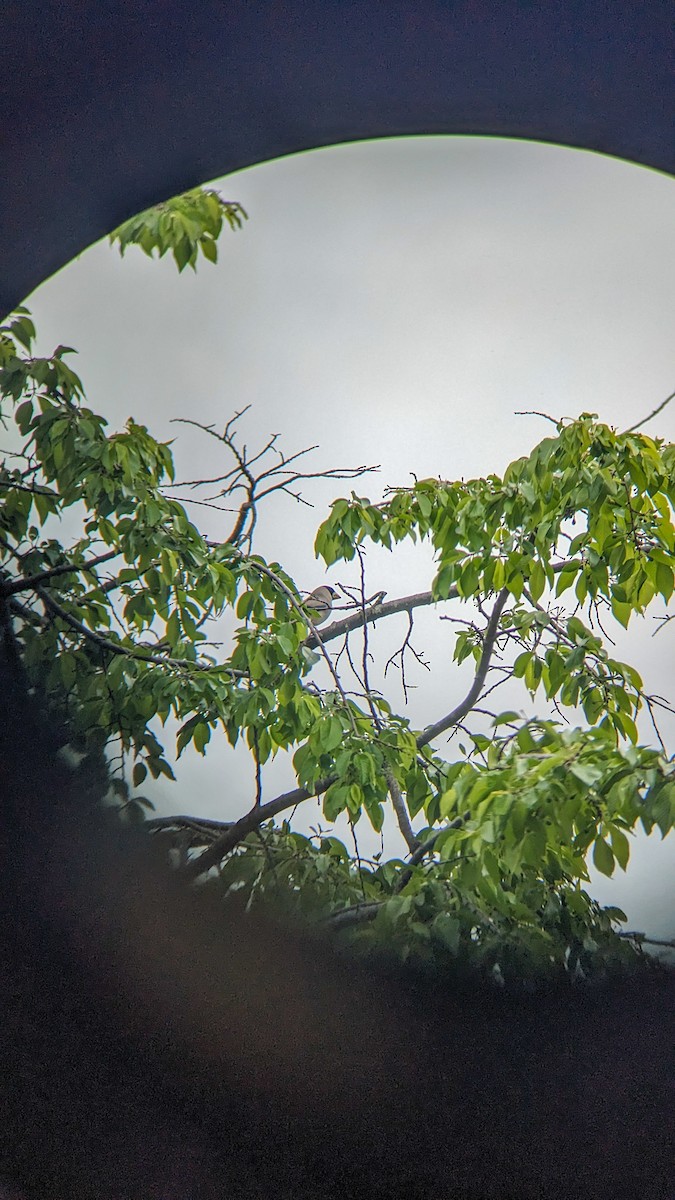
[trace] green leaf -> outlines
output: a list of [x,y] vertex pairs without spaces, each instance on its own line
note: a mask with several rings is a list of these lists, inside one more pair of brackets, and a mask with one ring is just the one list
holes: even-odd
[[529,651],[524,651],[518,655],[514,663],[513,670],[514,675],[516,678],[520,678],[524,677],[532,659],[532,653]]
[[579,571],[579,566],[566,566],[560,571],[555,592],[557,598],[566,590],[570,587],[576,578]]
[[656,589],[663,597],[666,603],[668,603],[673,593],[675,585],[673,569],[669,566],[659,562],[656,565],[655,573]]
[[596,869],[606,876],[611,878],[614,868],[614,855],[612,850],[607,842],[602,837],[598,837],[594,842],[593,853],[593,862]]
[[520,720],[521,718],[520,714],[512,710],[510,710],[497,715],[492,722],[493,727],[514,722]]
[[323,801],[323,811],[326,819],[332,822],[336,820],[340,813],[344,811],[348,803],[349,793],[349,789],[348,785],[338,783],[333,785],[326,791]]
[[612,612],[614,617],[623,627],[627,629],[630,618],[633,611],[632,606],[627,603],[622,603],[612,597],[611,604]]
[[627,916],[623,910],[615,906],[607,906],[602,909],[604,913],[610,920],[624,923],[628,920]]
[[200,240],[200,245],[205,258],[212,263],[216,263],[218,251],[216,242],[210,238],[205,237]]
[[134,766],[132,774],[132,778],[134,787],[137,787],[141,785],[147,776],[147,766],[142,762],[137,762]]
[[611,829],[610,836],[612,851],[621,868],[625,871],[630,857],[630,847],[628,839],[624,833],[614,825]]
[[530,572],[529,589],[533,599],[536,603],[543,593],[546,585],[546,578],[544,570],[542,566],[539,562],[535,562]]
[[372,826],[377,833],[382,830],[384,822],[384,809],[381,803],[367,798],[364,802],[365,809]]
[[26,436],[34,414],[33,401],[27,400],[18,406],[15,413],[15,419],[19,430],[23,436]]
[[210,740],[211,736],[211,730],[208,724],[201,720],[195,727],[193,733],[193,743],[198,752],[204,755],[206,746]]
[[337,716],[331,716],[322,724],[321,731],[321,743],[322,747],[325,751],[330,752],[337,748],[341,743],[343,739],[343,731],[342,724]]
[[574,762],[569,765],[569,773],[587,787],[593,787],[603,778],[604,771],[602,766],[586,763]]
[[358,816],[364,803],[364,795],[362,787],[357,783],[350,783],[348,791],[347,806],[352,816]]

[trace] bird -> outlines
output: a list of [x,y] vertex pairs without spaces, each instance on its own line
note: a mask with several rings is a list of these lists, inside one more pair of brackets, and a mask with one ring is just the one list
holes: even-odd
[[317,626],[324,623],[331,614],[334,600],[338,598],[338,592],[328,585],[321,585],[312,592],[303,603],[303,604],[313,625]]

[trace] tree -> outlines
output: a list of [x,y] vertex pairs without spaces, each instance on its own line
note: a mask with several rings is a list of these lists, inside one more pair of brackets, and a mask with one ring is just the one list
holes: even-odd
[[[675,821],[675,765],[659,736],[655,713],[666,701],[646,694],[638,671],[612,656],[603,622],[628,623],[658,596],[671,601],[675,564],[675,448],[633,429],[620,433],[586,413],[574,421],[552,419],[555,432],[498,476],[464,482],[429,479],[387,490],[377,503],[356,494],[337,499],[317,532],[316,551],[326,564],[359,558],[361,584],[345,596],[352,609],[319,631],[313,626],[296,583],[283,568],[252,551],[258,505],[281,489],[301,500],[296,486],[314,477],[357,478],[369,467],[311,472],[298,461],[307,451],[284,455],[273,438],[251,457],[237,442],[237,413],[221,431],[193,422],[231,457],[218,479],[175,482],[171,449],[134,420],[110,435],[104,419],[87,406],[83,384],[67,362],[71,348],[60,345],[48,359],[31,355],[35,326],[23,307],[0,329],[0,393],[23,441],[0,469],[0,595],[4,640],[19,670],[69,724],[71,745],[88,763],[106,753],[114,798],[127,818],[140,819],[152,805],[139,791],[148,775],[173,777],[157,724],[178,717],[177,753],[190,745],[203,754],[216,731],[250,748],[255,786],[237,822],[215,822],[193,817],[148,819],[148,828],[178,854],[177,871],[253,908],[270,904],[315,923],[327,936],[435,967],[483,973],[503,984],[596,977],[642,964],[639,943],[616,933],[624,913],[595,903],[588,891],[587,855],[607,875],[629,863],[629,834],[638,824],[666,835]],[[454,661],[474,660],[474,679],[465,697],[425,729],[415,730],[370,681],[369,626],[406,612],[409,625],[397,656],[404,683],[415,609],[452,602],[470,614],[454,637]],[[215,262],[222,223],[241,228],[243,209],[199,188],[126,223],[110,240],[173,255],[180,271],[203,255]],[[353,828],[363,816],[380,831],[390,802],[408,847],[407,859],[363,861],[329,831],[307,839],[278,816],[319,795],[328,824],[345,812]],[[433,543],[437,570],[427,592],[389,600],[367,591],[364,554],[369,543],[394,549],[406,538]],[[201,502],[237,505],[230,535],[217,543],[199,532],[176,493],[217,485],[218,496]],[[522,679],[525,696],[546,708],[545,714],[485,711],[485,698],[507,678]],[[263,767],[279,752],[291,754],[298,787],[267,801],[262,794]],[[52,535],[53,519],[72,509],[83,516],[81,533],[67,546]],[[635,717],[645,705],[654,721],[660,748],[639,746]],[[239,621],[223,651],[207,635],[225,613]],[[458,758],[447,758],[440,739],[457,729],[465,736]],[[318,687],[313,668],[324,662],[330,685]]]

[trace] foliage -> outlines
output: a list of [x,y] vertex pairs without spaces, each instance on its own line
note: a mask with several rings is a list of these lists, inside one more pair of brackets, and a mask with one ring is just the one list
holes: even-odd
[[224,201],[215,189],[197,188],[147,210],[128,220],[111,233],[109,239],[111,244],[118,242],[122,256],[129,245],[137,245],[151,258],[156,249],[160,258],[170,249],[180,273],[187,265],[196,268],[199,251],[212,263],[217,262],[217,242],[225,220],[233,231],[241,228],[248,215],[239,203]]
[[[233,747],[242,738],[253,756],[256,789],[236,823],[159,817],[148,824],[177,850],[184,875],[244,896],[249,907],[272,902],[352,944],[443,967],[451,963],[510,982],[549,976],[593,977],[640,962],[636,948],[615,934],[621,911],[601,908],[588,893],[587,855],[606,876],[629,864],[630,833],[638,824],[666,835],[675,821],[675,766],[665,751],[638,746],[636,715],[645,704],[655,713],[637,670],[610,654],[601,621],[613,618],[625,627],[659,595],[668,603],[673,593],[675,560],[675,447],[632,430],[621,434],[590,415],[555,423],[555,433],[498,476],[468,481],[430,480],[390,490],[380,503],[356,495],[336,500],[317,534],[316,551],[327,564],[360,556],[367,542],[393,549],[402,539],[432,540],[438,566],[429,593],[390,601],[353,594],[353,610],[318,634],[303,609],[303,595],[281,565],[251,552],[257,504],[271,493],[318,474],[353,479],[368,468],[314,473],[288,468],[300,454],[267,465],[275,438],[252,460],[237,446],[234,417],[222,432],[202,427],[234,456],[235,468],[223,473],[221,496],[245,492],[229,538],[215,542],[202,535],[178,499],[171,449],[132,418],[116,433],[90,407],[63,345],[46,359],[32,355],[35,327],[23,307],[0,330],[0,386],[3,420],[12,412],[23,447],[0,465],[0,599],[5,640],[31,681],[69,720],[75,749],[111,755],[113,790],[124,813],[137,819],[151,804],[139,791],[148,775],[174,777],[156,723],[179,718],[178,754],[190,745],[203,754],[216,733],[223,731]],[[474,616],[454,637],[454,661],[475,660],[475,678],[463,701],[425,730],[414,730],[367,679],[369,624],[424,606],[450,601],[473,605]],[[199,247],[211,262],[224,217],[234,229],[244,211],[198,189],[124,224],[111,239],[174,254],[179,269],[195,263]],[[317,794],[329,825],[343,812],[354,827],[363,814],[380,831],[390,799],[411,853],[406,860],[355,860],[331,832],[305,838],[275,817]],[[496,676],[523,680],[524,691],[547,702],[545,718],[495,711],[487,733],[475,713]],[[261,769],[279,751],[292,753],[298,788],[263,803]],[[345,688],[329,643],[364,637],[360,693]],[[71,510],[82,515],[82,533],[68,547],[52,535],[55,520]],[[210,625],[227,613],[238,624],[224,653],[208,641]],[[459,727],[469,743],[455,760],[431,749],[431,744]],[[330,687],[318,687],[312,673],[321,658],[330,672]],[[571,727],[563,718],[582,709],[586,728]],[[559,598],[575,597],[569,613]]]

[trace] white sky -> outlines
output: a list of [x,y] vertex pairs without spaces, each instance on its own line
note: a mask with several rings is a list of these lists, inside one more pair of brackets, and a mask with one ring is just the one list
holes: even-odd
[[[250,450],[277,432],[287,453],[318,442],[315,468],[380,463],[382,471],[353,485],[360,494],[378,498],[386,485],[409,483],[416,476],[468,477],[502,469],[551,431],[541,419],[513,414],[529,408],[571,417],[587,409],[622,429],[650,413],[675,387],[672,322],[675,305],[675,191],[670,177],[598,155],[541,144],[492,139],[423,137],[351,144],[296,155],[239,172],[216,184],[226,198],[243,203],[251,218],[242,231],[222,234],[219,264],[178,276],[171,260],[152,263],[135,248],[124,257],[100,243],[47,282],[30,299],[44,353],[60,342],[75,346],[90,404],[118,427],[132,414],[160,437],[175,437],[179,479],[223,469],[210,440],[168,421],[183,415],[221,427],[236,410],[252,404],[240,427]],[[305,486],[313,511],[283,497],[261,512],[256,550],[283,563],[301,587],[312,588],[322,581],[357,583],[357,567],[338,565],[325,575],[313,557],[313,535],[331,500],[352,485],[321,482]],[[647,929],[653,936],[675,936],[675,838],[636,838],[628,875],[594,881],[594,895],[627,910],[630,928]],[[181,759],[178,785],[161,785],[152,793],[160,813],[185,811],[228,820],[246,810],[252,798],[250,762],[222,747]],[[418,727],[450,710],[467,689],[471,669],[450,668],[449,627],[428,611],[416,618],[414,643],[433,663],[432,676],[411,665],[410,679],[419,686],[406,712]],[[649,690],[675,698],[671,628],[654,640],[652,613],[620,640],[619,656],[639,666]],[[389,598],[430,587],[431,559],[426,551],[409,549],[368,553],[368,588],[386,588]],[[378,659],[395,651],[407,628],[403,615],[373,635]],[[279,759],[267,773],[265,800],[293,784],[289,766]],[[226,536],[230,519],[194,507],[189,514],[213,536]],[[647,427],[649,434],[675,440],[675,403]],[[531,708],[524,692],[505,690],[497,707]],[[358,828],[360,850],[367,855],[380,845],[363,820]],[[306,804],[294,824],[306,831],[319,815],[318,805]],[[387,851],[400,852],[398,833],[387,826]],[[401,687],[393,680],[390,697],[402,708]],[[675,723],[661,727],[675,748]]]

